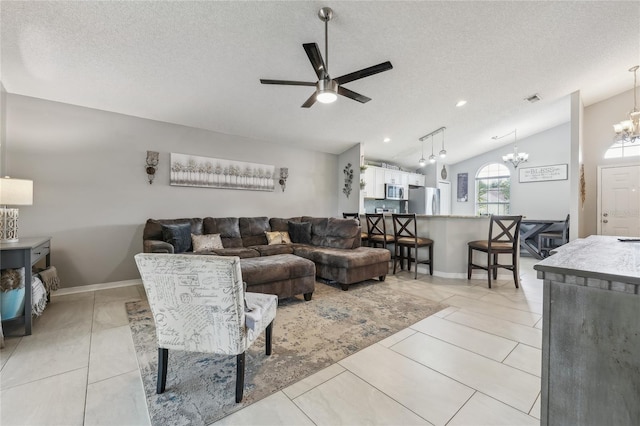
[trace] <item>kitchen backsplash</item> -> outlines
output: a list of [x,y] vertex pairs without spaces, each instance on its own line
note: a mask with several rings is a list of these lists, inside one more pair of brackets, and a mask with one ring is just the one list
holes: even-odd
[[364,202],[365,213],[375,213],[375,208],[388,208],[395,209],[399,213],[404,213],[405,205],[406,201],[394,200],[383,200],[369,199],[365,199]]

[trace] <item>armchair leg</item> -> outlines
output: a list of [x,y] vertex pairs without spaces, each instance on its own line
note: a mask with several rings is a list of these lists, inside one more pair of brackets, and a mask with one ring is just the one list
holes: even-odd
[[168,358],[168,349],[162,348],[158,348],[158,364],[157,387],[157,394],[163,393],[165,389],[167,372]]
[[245,367],[245,352],[237,355],[237,363],[236,386],[236,403],[242,402],[243,397],[244,381]]
[[266,353],[267,356],[270,356],[272,351],[272,336],[273,320],[267,327],[265,331]]

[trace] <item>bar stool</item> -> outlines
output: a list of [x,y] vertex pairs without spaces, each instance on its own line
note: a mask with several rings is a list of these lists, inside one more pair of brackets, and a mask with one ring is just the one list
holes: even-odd
[[[415,268],[414,279],[417,279],[417,275],[418,263],[429,264],[429,274],[433,276],[433,240],[417,236],[417,227],[416,214],[392,214],[394,229],[395,246],[394,267],[393,273],[396,273],[397,262],[400,261],[401,269],[406,258],[408,271],[410,271],[412,260],[415,264]],[[418,260],[418,249],[421,247],[428,247],[430,257],[426,260]],[[414,251],[414,256],[412,256],[412,248]],[[405,256],[405,248],[407,252]]]
[[540,253],[543,257],[549,257],[549,251],[569,242],[569,225],[570,215],[568,214],[564,223],[561,231],[553,232],[543,232],[538,235],[538,249]]
[[359,213],[349,213],[343,212],[342,214],[344,219],[355,219],[361,227],[361,244],[364,245],[364,243],[368,241],[368,233],[363,230],[360,221],[360,217]]
[[[492,215],[490,221],[488,240],[473,241],[468,243],[468,279],[471,279],[472,269],[482,269],[487,271],[488,277],[488,287],[491,288],[491,279],[497,279],[497,269],[502,268],[510,270],[513,272],[515,287],[519,288],[518,262],[519,230],[522,216],[502,216]],[[487,254],[487,266],[479,265],[473,263],[473,249]],[[509,265],[498,263],[498,254],[512,254],[512,263]]]
[[369,246],[376,247],[379,245],[383,248],[387,248],[387,244],[394,243],[395,239],[393,235],[386,234],[386,226],[383,214],[370,214],[365,214],[367,225]]

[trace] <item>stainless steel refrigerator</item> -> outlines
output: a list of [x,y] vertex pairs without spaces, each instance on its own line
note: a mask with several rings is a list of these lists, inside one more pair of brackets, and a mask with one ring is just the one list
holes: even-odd
[[408,205],[409,213],[413,213],[427,215],[440,215],[440,191],[438,188],[428,187],[422,187],[420,188],[409,188],[409,200]]

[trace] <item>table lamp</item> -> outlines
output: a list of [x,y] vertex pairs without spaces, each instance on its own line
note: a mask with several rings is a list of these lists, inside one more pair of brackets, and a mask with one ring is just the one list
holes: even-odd
[[9,208],[6,206],[23,205],[33,205],[33,180],[15,179],[6,176],[0,179],[0,207],[0,236],[0,242],[6,243],[9,242],[18,242],[18,208]]

